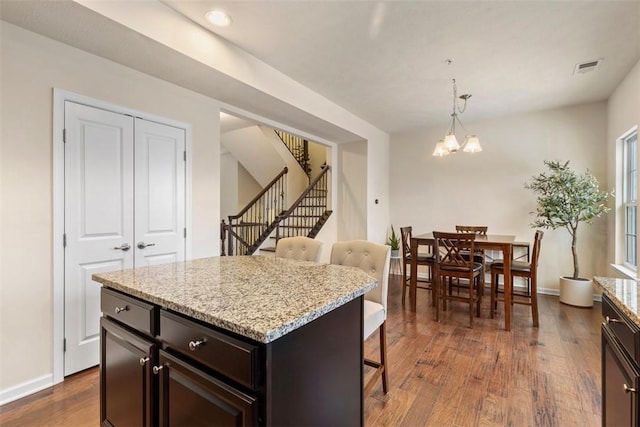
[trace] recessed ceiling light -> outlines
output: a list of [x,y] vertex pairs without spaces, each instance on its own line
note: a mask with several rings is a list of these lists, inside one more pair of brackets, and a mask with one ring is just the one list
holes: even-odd
[[223,11],[219,10],[212,10],[206,13],[205,18],[212,24],[218,26],[229,26],[232,21],[231,17]]

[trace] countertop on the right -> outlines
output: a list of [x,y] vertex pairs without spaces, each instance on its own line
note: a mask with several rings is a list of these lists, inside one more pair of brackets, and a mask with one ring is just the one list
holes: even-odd
[[594,277],[594,283],[599,286],[606,295],[637,325],[640,327],[640,314],[639,310],[640,304],[640,284],[637,280],[606,277]]

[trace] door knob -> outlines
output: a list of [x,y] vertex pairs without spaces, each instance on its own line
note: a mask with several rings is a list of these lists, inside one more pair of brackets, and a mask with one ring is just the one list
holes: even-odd
[[118,250],[127,251],[131,248],[129,244],[127,243],[124,243],[119,246],[120,247],[115,247],[112,249]]
[[157,244],[153,243],[144,243],[146,242],[142,241],[143,240],[139,241],[137,245],[138,247],[138,249],[143,249],[147,247],[148,246],[154,246]]
[[155,246],[155,243],[146,243],[143,241],[141,241],[137,243],[137,247],[140,249],[143,249],[149,246]]

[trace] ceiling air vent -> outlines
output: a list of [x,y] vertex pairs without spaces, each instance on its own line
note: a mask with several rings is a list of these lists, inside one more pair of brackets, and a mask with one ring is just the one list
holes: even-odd
[[573,75],[580,74],[584,74],[595,70],[599,67],[603,60],[602,58],[595,60],[576,64]]

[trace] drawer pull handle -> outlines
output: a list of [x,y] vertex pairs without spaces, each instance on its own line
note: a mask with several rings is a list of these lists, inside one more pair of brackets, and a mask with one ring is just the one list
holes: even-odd
[[198,348],[206,343],[206,339],[202,339],[194,341],[190,341],[188,345],[190,350],[193,351],[194,351]]
[[606,316],[605,319],[607,324],[612,323],[621,323],[621,321],[620,320],[615,318],[611,318],[608,316]]
[[129,307],[125,305],[124,307],[115,307],[115,314],[118,314],[124,311],[128,311],[129,309]]
[[636,389],[631,387],[628,387],[627,384],[623,384],[623,388],[626,394],[627,393],[635,393],[636,391]]
[[163,368],[163,366],[153,366],[152,370],[155,375],[159,374],[159,373]]
[[144,366],[146,363],[147,362],[149,361],[149,357],[141,357],[139,360],[140,366]]

